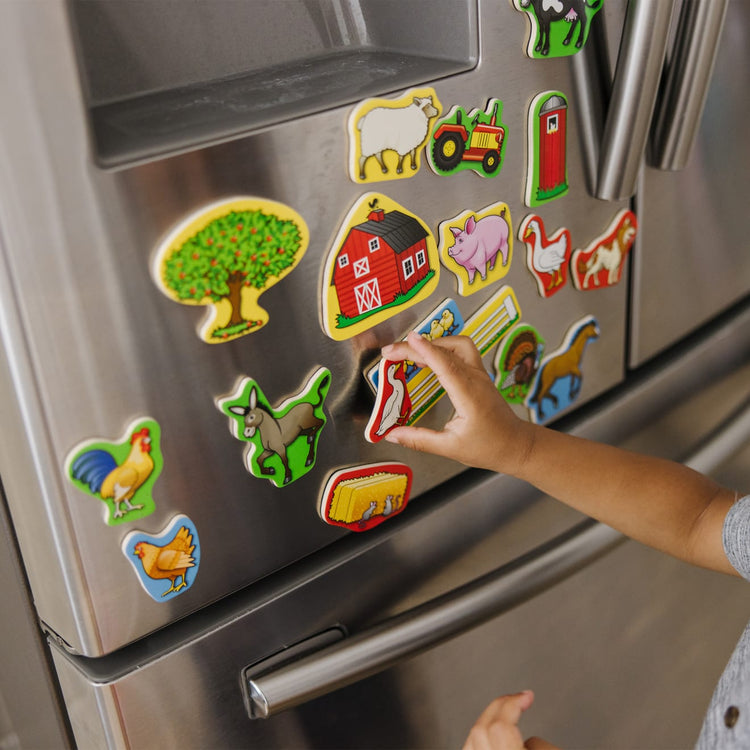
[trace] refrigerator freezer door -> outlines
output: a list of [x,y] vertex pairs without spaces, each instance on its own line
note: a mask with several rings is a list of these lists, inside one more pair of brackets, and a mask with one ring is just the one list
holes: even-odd
[[[346,538],[292,568],[214,609],[212,618],[193,617],[113,656],[93,660],[71,657],[55,649],[55,662],[77,736],[96,746],[107,736],[113,746],[147,747],[158,736],[184,746],[289,747],[458,747],[481,709],[496,695],[532,686],[538,697],[525,729],[567,747],[684,747],[694,741],[717,677],[750,614],[743,581],[691,567],[630,542],[533,599],[440,646],[354,684],[262,720],[249,719],[241,685],[246,669],[334,626],[345,627],[356,646],[391,616],[401,625],[402,614],[509,562],[506,572],[522,571],[527,544],[536,545],[580,523],[581,516],[505,477],[468,473],[446,493],[433,493],[430,513],[420,506],[415,517],[367,551],[357,555]],[[748,487],[747,383],[750,372],[750,309],[676,359],[670,359],[600,409],[588,410],[569,427],[577,433],[680,459],[705,444],[720,448],[719,467],[702,450],[694,454],[701,468],[736,487]],[[141,719],[157,699],[168,716],[159,726],[148,725]],[[346,640],[330,647],[341,671],[349,668]],[[733,429],[725,436],[720,427],[728,421]],[[739,422],[731,417],[739,410],[746,414]]]
[[676,342],[750,293],[750,254],[747,249],[750,235],[750,218],[746,206],[746,198],[750,185],[750,144],[745,136],[744,125],[750,115],[750,104],[746,95],[750,55],[747,37],[750,30],[750,6],[741,0],[729,2],[712,78],[696,143],[688,166],[680,172],[667,172],[648,167],[644,169],[636,206],[641,226],[633,266],[632,334],[630,364],[637,366]]
[[[277,125],[248,133],[186,143],[180,107],[159,123],[175,136],[158,154],[106,171],[97,166],[91,151],[88,90],[81,90],[68,4],[52,0],[44,3],[0,3],[0,55],[14,75],[3,80],[4,122],[0,143],[0,218],[4,248],[0,325],[8,374],[4,398],[17,406],[9,414],[14,441],[0,447],[0,469],[39,616],[71,650],[92,656],[111,652],[332,544],[348,532],[322,523],[316,513],[327,477],[337,469],[378,462],[407,461],[415,476],[407,516],[427,491],[461,472],[458,463],[409,453],[385,442],[369,444],[363,435],[374,399],[361,373],[377,359],[380,347],[402,336],[449,297],[467,320],[498,291],[498,284],[462,298],[453,275],[444,270],[431,297],[351,339],[335,342],[322,331],[323,268],[345,216],[365,191],[347,174],[349,105],[282,119]],[[574,408],[623,380],[628,271],[614,287],[581,292],[569,282],[546,300],[527,265],[527,246],[516,234],[525,216],[539,211],[549,232],[567,228],[575,248],[588,246],[627,204],[596,201],[587,191],[578,137],[582,117],[568,60],[530,60],[522,52],[527,19],[509,3],[467,3],[462,9],[480,8],[479,29],[467,22],[461,37],[478,39],[482,60],[470,71],[418,83],[432,87],[446,114],[451,107],[484,111],[489,99],[499,99],[507,135],[503,163],[492,178],[466,172],[441,177],[424,164],[415,176],[370,185],[414,214],[437,236],[440,222],[502,202],[508,206],[516,248],[503,284],[513,288],[524,321],[534,326],[552,354],[576,324],[594,317],[600,336],[586,348],[583,381]],[[207,206],[240,196],[281,203],[301,215],[309,230],[309,247],[295,269],[262,297],[269,321],[251,334],[209,346],[196,333],[205,309],[179,304],[158,289],[153,272],[155,252],[185,219]],[[324,367],[332,374],[315,461],[304,476],[280,487],[247,471],[236,423],[218,408],[246,376],[254,380],[276,410]],[[79,452],[122,449],[150,430],[155,481],[150,485],[154,511],[111,518],[97,493],[71,481]],[[533,99],[546,90],[567,97],[567,195],[532,210],[522,203],[527,170],[527,120]],[[165,528],[195,548],[186,580],[146,579],[145,551],[166,543]],[[438,428],[452,413],[444,398],[421,421]],[[111,10],[112,3],[81,4],[80,13]],[[601,12],[617,19],[623,5],[609,0]],[[380,96],[398,97],[388,86],[401,85],[386,77]],[[134,3],[133,13],[154,11],[152,3]],[[125,44],[119,59],[124,67],[131,59]],[[166,97],[159,98],[160,107],[183,103]],[[368,547],[370,531],[352,544]],[[404,4],[388,3],[400,20]],[[495,346],[484,360],[492,371]],[[423,49],[442,44],[438,33]],[[159,431],[161,461],[154,459]],[[221,5],[206,3],[207,14]],[[262,3],[268,9],[290,6]]]

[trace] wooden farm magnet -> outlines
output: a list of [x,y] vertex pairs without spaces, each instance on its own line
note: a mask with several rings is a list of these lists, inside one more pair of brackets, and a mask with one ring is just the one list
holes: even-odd
[[322,408],[330,386],[331,372],[322,366],[310,377],[302,390],[273,408],[256,381],[246,376],[232,394],[217,401],[217,407],[229,418],[231,431],[237,439],[248,443],[245,455],[246,468],[255,477],[268,479],[277,487],[284,486],[308,473],[314,465],[320,431],[327,421]]
[[548,91],[537,95],[532,101],[529,108],[527,126],[527,173],[525,193],[525,204],[532,207],[543,204],[567,194],[568,190],[567,167],[567,98],[560,91]]
[[507,335],[503,344],[499,347],[495,358],[496,384],[499,391],[509,403],[523,404],[534,381],[544,349],[544,340],[536,329],[526,324],[520,324]]
[[439,256],[433,235],[421,220],[402,206],[379,193],[368,193],[360,199],[350,211],[337,235],[327,259],[323,276],[322,303],[322,325],[326,334],[336,340],[345,340],[373,327],[429,296],[437,286],[439,275]]
[[512,259],[513,237],[510,210],[507,204],[497,202],[477,212],[465,211],[451,219],[441,222],[439,228],[440,245],[439,250],[442,264],[456,275],[459,293],[465,297],[503,278],[509,271]]
[[598,338],[600,334],[598,323],[593,316],[587,316],[569,328],[560,347],[545,357],[539,366],[537,376],[526,400],[531,419],[536,423],[546,423],[573,403],[579,397],[583,376],[581,365],[586,346],[589,342]]
[[578,290],[587,290],[612,286],[619,282],[624,264],[636,237],[638,225],[635,214],[629,210],[620,211],[606,230],[583,250],[576,250],[573,254],[571,265],[574,284]]
[[131,423],[120,440],[110,441],[103,438],[88,440],[75,447],[68,455],[65,466],[65,474],[77,488],[105,503],[105,522],[112,526],[144,517],[156,510],[152,492],[153,486],[162,469],[163,461],[160,446],[160,427],[154,419],[144,418]]
[[485,110],[475,109],[468,113],[460,106],[454,106],[447,116],[437,123],[428,146],[428,158],[430,166],[436,174],[442,175],[453,174],[460,171],[470,170],[484,177],[493,177],[498,174],[503,162],[506,139],[506,126],[501,123],[502,103],[499,99],[490,99]]
[[292,271],[299,263],[308,246],[309,236],[307,225],[298,213],[286,205],[265,199],[238,197],[207,206],[188,217],[172,230],[156,251],[152,269],[154,278],[161,291],[175,301],[186,305],[209,306],[210,310],[199,327],[199,336],[208,343],[223,343],[257,330],[268,322],[269,316],[258,304],[258,298]]
[[416,174],[420,167],[421,152],[429,137],[432,120],[440,114],[441,105],[433,88],[412,89],[396,100],[384,99],[370,99],[363,102],[352,111],[348,122],[349,144],[349,175],[354,182],[363,183],[407,178]]
[[570,232],[565,228],[558,229],[552,237],[548,238],[543,220],[538,215],[528,215],[522,222],[519,228],[519,237],[527,246],[527,266],[536,280],[539,293],[543,298],[549,298],[563,287],[567,280],[568,266],[572,251]]
[[330,476],[323,491],[319,507],[319,514],[326,523],[346,528],[357,532],[369,530],[402,512],[407,505],[412,483],[412,471],[406,464],[394,463],[377,463],[339,470]]
[[133,567],[144,590],[157,602],[167,601],[187,591],[194,583],[201,560],[199,537],[195,526],[187,516],[181,514],[174,517],[160,533],[153,535],[140,531],[131,531],[122,542],[122,551]]
[[372,413],[365,430],[365,438],[372,443],[379,442],[395,427],[407,424],[411,411],[411,400],[407,388],[406,375],[407,363],[402,361],[381,360],[377,379],[378,385],[375,404]]
[[592,18],[601,7],[603,0],[512,0],[516,9],[526,13],[529,24],[529,34],[525,51],[530,58],[563,57],[573,55],[582,48],[588,37]]

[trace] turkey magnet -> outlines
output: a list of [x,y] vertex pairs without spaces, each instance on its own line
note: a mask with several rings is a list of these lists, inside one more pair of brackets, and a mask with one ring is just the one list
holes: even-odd
[[148,516],[156,509],[152,493],[153,486],[162,469],[163,460],[160,448],[160,427],[154,419],[142,418],[130,424],[121,440],[91,439],[78,445],[68,455],[65,465],[66,476],[80,490],[102,501],[105,505],[105,522],[111,526]]
[[431,168],[436,174],[445,175],[467,170],[473,171],[483,177],[494,177],[499,173],[503,160],[506,141],[506,126],[501,123],[502,103],[499,99],[490,99],[486,106],[485,110],[475,109],[468,113],[460,106],[454,106],[445,118],[441,119],[436,125],[428,146],[428,160]]
[[507,337],[495,356],[496,385],[502,396],[510,403],[523,404],[536,375],[544,349],[544,340],[536,329],[526,324],[519,324]]
[[246,468],[255,477],[268,479],[277,487],[283,487],[308,473],[314,465],[320,432],[327,421],[322,408],[330,386],[331,374],[327,368],[320,367],[309,379],[301,391],[273,407],[255,380],[245,376],[232,394],[217,401],[217,407],[229,418],[231,431],[237,439],[249,443],[244,456]]
[[548,239],[543,219],[536,215],[529,215],[524,218],[519,228],[519,237],[527,246],[527,266],[536,280],[539,293],[543,298],[549,298],[563,287],[567,280],[568,266],[572,251],[571,237],[568,229],[560,228]]
[[563,57],[573,55],[583,47],[589,35],[591,21],[605,0],[512,0],[516,9],[526,13],[529,24],[529,33],[526,48],[527,55],[531,58]]
[[406,464],[391,462],[389,463],[377,463],[339,470],[330,476],[322,493],[318,511],[322,520],[329,524],[343,527],[358,532],[369,530],[394,517],[403,511],[408,502],[412,481],[412,471]]
[[407,388],[406,376],[407,362],[401,361],[380,360],[377,379],[378,385],[375,403],[369,420],[365,430],[365,437],[370,443],[380,442],[393,428],[407,424],[411,411],[411,401]]
[[131,531],[122,542],[122,551],[133,567],[144,589],[156,602],[164,602],[187,591],[194,583],[200,563],[200,546],[198,534],[192,521],[186,515],[176,515],[162,532],[154,535],[139,531]]
[[155,254],[152,269],[154,279],[163,293],[175,301],[185,305],[206,306],[210,308],[199,328],[199,336],[208,343],[220,343],[232,340],[259,329],[269,321],[268,313],[258,304],[258,298],[292,271],[299,263],[308,246],[309,236],[307,225],[298,213],[286,205],[265,199],[237,197],[206,206],[188,217],[173,229],[160,245]]
[[439,258],[435,239],[426,225],[402,206],[379,193],[368,193],[359,200],[349,212],[334,242],[325,264],[322,294],[322,326],[327,335],[336,340],[345,340],[369,329],[428,297],[437,286],[439,275]]
[[587,316],[570,327],[567,332],[560,347],[544,358],[539,366],[536,379],[525,402],[534,423],[545,423],[576,401],[580,392],[583,376],[582,369],[582,361],[588,343],[598,338],[600,334],[598,323],[593,316]]
[[532,101],[529,108],[527,126],[527,173],[525,193],[525,204],[530,207],[538,206],[565,195],[568,191],[567,166],[567,98],[560,91],[548,91],[537,95]]
[[477,212],[466,211],[440,223],[438,232],[440,240],[439,252],[443,265],[456,275],[459,294],[467,296],[503,278],[509,271],[512,259],[513,236],[509,206],[504,203],[495,203]]
[[613,286],[619,282],[625,261],[637,234],[638,223],[635,214],[629,210],[621,210],[606,230],[583,250],[576,250],[573,254],[571,265],[573,280],[577,289],[584,290]]
[[348,121],[349,145],[349,175],[354,182],[362,183],[407,178],[416,174],[420,167],[421,153],[429,137],[432,120],[440,114],[441,106],[436,94],[432,88],[410,90],[398,99],[372,99],[364,101],[352,111]]

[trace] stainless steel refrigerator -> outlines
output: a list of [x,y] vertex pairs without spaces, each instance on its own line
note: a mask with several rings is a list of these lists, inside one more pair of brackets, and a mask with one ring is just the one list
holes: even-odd
[[[489,374],[522,415],[552,427],[682,460],[749,491],[748,448],[750,447],[750,223],[743,199],[750,187],[747,137],[750,6],[744,1],[605,0],[602,4],[549,3],[545,12],[521,0],[11,0],[0,5],[0,440],[4,543],[0,742],[5,747],[454,747],[495,694],[532,687],[537,702],[525,720],[527,729],[565,747],[690,746],[715,681],[750,612],[742,582],[696,570],[624,540],[613,532],[514,481],[364,437],[375,402],[372,371],[381,347],[413,329],[469,333],[482,349]],[[277,424],[300,402],[313,413],[281,449],[261,445],[248,419],[259,399]],[[450,237],[505,222],[507,247],[476,266],[455,261]],[[576,335],[587,323],[597,334],[577,353],[582,377],[569,376],[553,398],[536,389],[547,362],[575,350]],[[335,514],[331,505],[396,471],[399,502]],[[386,143],[380,113],[415,111],[428,123],[405,147]],[[385,304],[385,277],[365,285],[364,277],[386,249],[399,256],[401,296]],[[452,415],[448,399],[431,390],[419,424],[438,429]],[[512,397],[513,354],[533,340],[531,372]],[[557,278],[539,265],[534,230],[543,248],[567,242]],[[595,270],[627,221],[632,230],[616,267]],[[545,51],[544,13],[565,5]],[[348,241],[364,235],[367,256]]]

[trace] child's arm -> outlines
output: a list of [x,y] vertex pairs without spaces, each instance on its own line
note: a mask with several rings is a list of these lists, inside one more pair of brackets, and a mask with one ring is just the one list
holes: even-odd
[[735,493],[681,464],[637,454],[562,433],[519,419],[501,397],[487,373],[471,339],[461,336],[445,337],[430,343],[413,332],[406,341],[383,348],[383,356],[390,360],[408,359],[433,370],[453,403],[455,414],[441,432],[415,427],[399,427],[390,432],[385,438],[411,448],[449,457],[469,465],[509,474],[524,480],[574,508],[613,527],[632,538],[700,566],[736,574],[725,555],[722,542],[722,528],[725,515],[735,500]]

